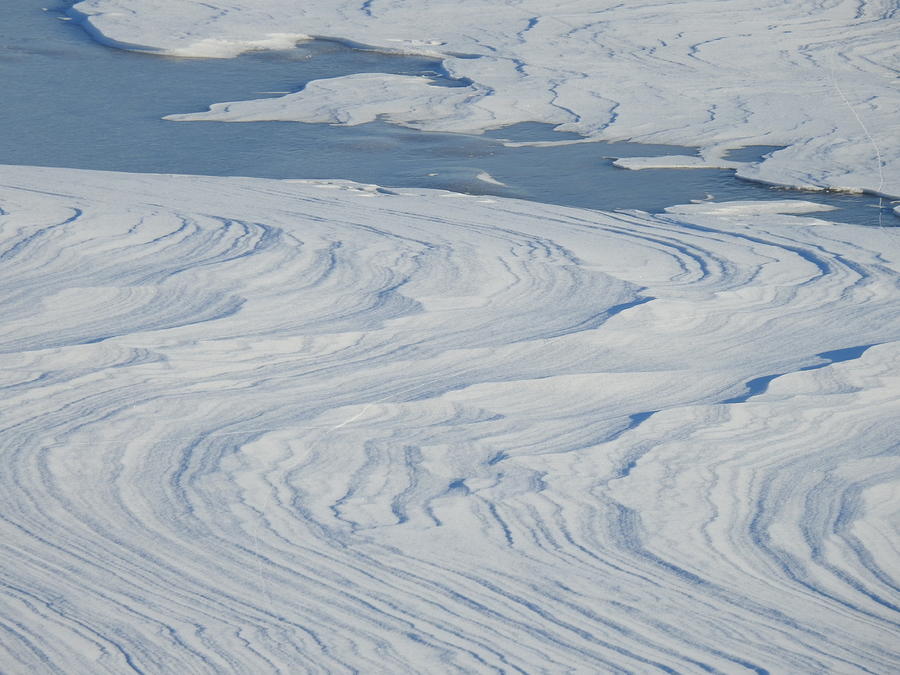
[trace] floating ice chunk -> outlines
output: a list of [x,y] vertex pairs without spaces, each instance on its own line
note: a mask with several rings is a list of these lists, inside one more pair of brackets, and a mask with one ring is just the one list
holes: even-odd
[[475,176],[479,180],[493,185],[506,187],[508,185],[493,177],[491,174],[485,171],[482,171]]
[[837,207],[801,200],[778,200],[754,201],[748,200],[723,202],[705,201],[690,204],[670,206],[665,209],[667,213],[687,215],[692,214],[700,214],[722,216],[756,216],[766,214],[801,214],[830,211]]
[[594,142],[594,139],[583,138],[583,139],[550,140],[540,141],[519,141],[503,140],[501,141],[504,146],[512,148],[523,147],[556,147]]
[[670,168],[675,169],[731,169],[739,167],[742,163],[725,160],[710,161],[701,157],[678,155],[643,157],[629,157],[614,159],[613,164],[618,167],[633,170]]

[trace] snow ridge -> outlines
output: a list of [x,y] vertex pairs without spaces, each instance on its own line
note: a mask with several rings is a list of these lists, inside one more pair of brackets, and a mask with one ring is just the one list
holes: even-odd
[[593,212],[515,201],[333,182],[134,175],[0,166],[0,282],[5,287],[0,355],[2,617],[0,660],[11,672],[398,672],[892,672],[897,670],[897,440],[900,436],[900,323],[896,240],[887,230],[846,226],[778,211],[801,209],[799,203],[694,204],[662,215]]

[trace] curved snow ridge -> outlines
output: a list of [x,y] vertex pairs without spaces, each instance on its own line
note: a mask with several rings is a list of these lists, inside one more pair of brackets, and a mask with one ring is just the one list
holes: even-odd
[[320,36],[387,50],[442,56],[449,75],[473,82],[470,88],[432,90],[415,76],[351,76],[324,81],[284,98],[233,103],[177,119],[329,121],[348,125],[383,114],[396,123],[429,130],[477,132],[525,121],[546,122],[595,140],[619,140],[701,146],[704,162],[718,166],[727,150],[750,145],[788,145],[757,164],[737,167],[743,177],[781,185],[858,190],[900,196],[900,94],[894,86],[900,62],[894,39],[895,3],[876,0],[831,3],[733,0],[711,4],[697,0],[678,3],[523,0],[503,3],[469,0],[464,5],[404,0],[377,2],[309,2],[300,7],[292,0],[255,0],[251,3],[190,0],[146,0],[137,8],[124,0],[83,0],[73,11],[93,33],[117,44],[170,54],[232,56],[240,51],[285,45],[294,36]]
[[[675,214],[603,213],[506,200],[331,182],[136,175],[0,166],[0,279],[3,284],[0,386],[0,536],[4,579],[2,661],[14,671],[119,672],[644,672],[890,672],[898,670],[895,522],[900,469],[894,453],[900,432],[900,326],[897,241],[890,231],[832,224],[753,205],[699,204]],[[747,390],[761,376],[768,378],[765,390]]]

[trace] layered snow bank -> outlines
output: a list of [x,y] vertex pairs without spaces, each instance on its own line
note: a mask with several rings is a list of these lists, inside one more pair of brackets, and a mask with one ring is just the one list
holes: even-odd
[[335,78],[284,98],[234,103],[177,119],[240,121],[271,119],[355,124],[383,114],[397,123],[425,129],[474,132],[524,121],[547,122],[592,138],[702,146],[705,161],[718,165],[725,149],[757,144],[789,146],[758,164],[739,167],[741,176],[783,185],[861,189],[900,196],[900,93],[896,86],[900,55],[896,39],[896,2],[844,0],[832,3],[734,0],[663,3],[646,0],[625,3],[592,0],[446,3],[435,0],[390,0],[370,2],[266,0],[239,2],[184,0],[84,0],[74,10],[95,35],[116,45],[180,55],[227,56],[305,35],[323,36],[382,49],[440,56],[451,76],[472,80],[464,89],[430,87],[420,78],[393,75]]
[[890,232],[777,214],[797,204],[699,204],[670,214],[608,213],[349,183],[112,174],[0,166],[2,313],[0,423],[3,662],[11,672],[367,672],[897,672],[895,518],[897,514],[900,362],[897,237]]

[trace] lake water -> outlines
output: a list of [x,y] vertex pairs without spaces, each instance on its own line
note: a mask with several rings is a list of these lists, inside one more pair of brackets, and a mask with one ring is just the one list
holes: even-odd
[[[525,124],[479,136],[422,132],[381,123],[349,127],[281,122],[241,123],[196,122],[182,123],[161,120],[164,115],[206,110],[210,103],[263,97],[275,92],[299,91],[310,80],[362,72],[429,75],[445,86],[454,86],[436,60],[353,49],[333,42],[315,41],[284,52],[258,52],[231,59],[182,59],[123,51],[98,44],[64,14],[69,2],[53,5],[24,0],[5,5],[0,29],[0,74],[5,98],[0,110],[0,144],[3,163],[138,172],[293,178],[341,178],[393,187],[423,187],[506,196],[595,209],[636,208],[652,211],[712,194],[716,200],[753,199],[804,199],[841,207],[828,217],[863,224],[877,224],[879,199],[866,196],[783,190],[735,179],[732,171],[700,169],[627,171],[611,166],[613,157],[696,153],[693,149],[625,143],[593,143],[551,147],[506,148],[499,139],[560,140],[568,137],[540,124]],[[748,160],[774,148],[742,148],[732,158]],[[487,172],[508,187],[490,184],[476,178],[480,172]],[[883,222],[897,224],[892,213]]]

